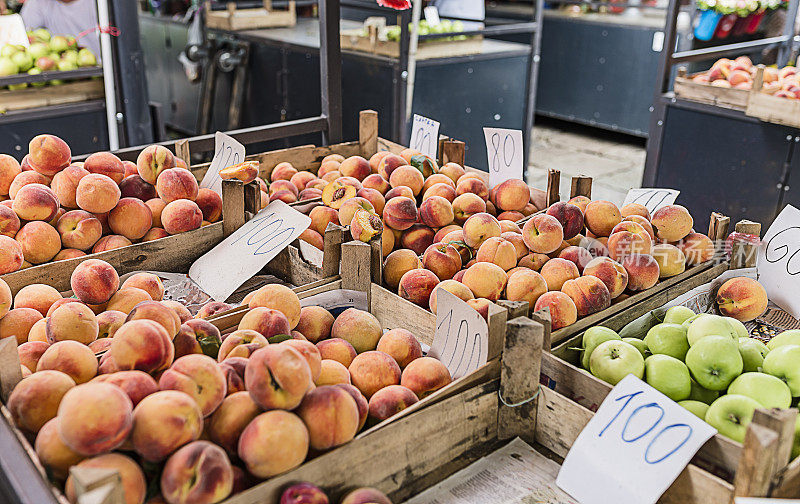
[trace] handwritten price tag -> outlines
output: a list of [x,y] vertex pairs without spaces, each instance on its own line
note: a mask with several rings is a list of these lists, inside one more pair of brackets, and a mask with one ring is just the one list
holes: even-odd
[[245,147],[233,138],[221,132],[215,132],[215,154],[209,167],[200,185],[201,188],[209,188],[221,195],[222,193],[222,180],[218,172],[224,168],[241,163],[245,161]]
[[274,201],[263,209],[244,225],[195,262],[189,270],[189,277],[193,280],[209,295],[217,301],[224,301],[241,285],[257,273],[282,250],[296,239],[311,223],[311,218],[296,211],[281,201]]
[[310,296],[301,300],[301,306],[319,306],[331,311],[342,311],[348,308],[356,308],[362,310],[368,310],[367,299],[366,292],[354,290],[342,289],[337,289]]
[[769,228],[759,247],[757,261],[758,280],[765,288],[769,299],[790,314],[796,319],[800,318],[800,210],[788,204],[781,212]]
[[680,191],[672,189],[640,188],[629,190],[624,201],[622,206],[632,203],[636,203],[644,205],[651,214],[663,206],[672,205],[680,194]]
[[437,293],[437,306],[436,327],[434,341],[428,354],[438,359],[445,364],[454,380],[472,372],[486,363],[488,358],[488,326],[486,321],[478,312],[454,295],[443,289],[439,289]]
[[423,11],[425,18],[429,25],[430,26],[438,26],[441,22],[438,9],[436,6],[426,6]]
[[437,159],[439,132],[440,122],[415,114],[414,113],[410,147],[433,159]]
[[583,504],[654,504],[678,476],[701,446],[716,433],[715,429],[667,397],[633,375],[629,375],[616,385],[578,437],[564,460],[556,482],[559,487]]
[[524,144],[521,130],[515,130],[483,127],[486,142],[489,173],[489,185],[490,189],[509,179],[517,179],[524,180]]

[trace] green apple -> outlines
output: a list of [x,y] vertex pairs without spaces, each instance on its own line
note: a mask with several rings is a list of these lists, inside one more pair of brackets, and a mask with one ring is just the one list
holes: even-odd
[[767,348],[771,350],[778,347],[789,344],[796,345],[800,345],[800,330],[790,330],[784,331],[774,337],[766,344]]
[[76,66],[78,66],[78,51],[76,50],[67,50],[62,54],[61,59],[65,61],[68,61]]
[[678,324],[666,323],[661,323],[650,329],[644,339],[645,343],[652,354],[665,354],[680,360],[683,360],[689,348],[689,344],[687,338],[687,330],[682,326]]
[[28,87],[28,83],[21,83],[19,84],[14,84],[8,85],[8,89],[12,91],[17,90],[24,89]]
[[701,386],[693,379],[691,381],[691,389],[690,394],[688,399],[702,402],[706,404],[710,404],[714,402],[720,395],[719,391],[714,391],[706,389]]
[[779,378],[785,382],[791,391],[793,397],[800,397],[800,345],[783,345],[771,350],[764,359],[763,366],[763,372]]
[[59,71],[69,71],[74,70],[78,68],[76,63],[74,63],[68,60],[59,60],[57,64],[57,67]]
[[685,320],[682,324],[683,325],[688,329],[688,328],[692,322],[704,314],[700,313],[701,314],[696,314],[692,316]]
[[664,322],[674,324],[681,324],[688,319],[695,316],[694,311],[687,307],[683,306],[674,306],[668,309],[664,317]]
[[738,344],[729,336],[710,335],[698,340],[687,352],[685,362],[697,383],[707,389],[721,391],[726,389],[730,384],[743,370],[743,361],[738,349]]
[[51,39],[51,35],[48,29],[40,28],[33,31],[33,34],[37,41],[45,43],[49,42]]
[[49,55],[49,49],[47,45],[41,42],[37,42],[30,45],[27,51],[30,56],[35,60],[41,57]]
[[56,69],[56,61],[49,56],[44,56],[37,59],[35,66],[42,71],[46,72],[48,71],[52,71]]
[[684,400],[677,403],[701,419],[705,420],[705,416],[708,409],[709,405],[703,402],[698,401],[694,400]]
[[20,51],[15,45],[11,44],[4,44],[0,50],[0,57],[9,58]]
[[687,332],[688,341],[690,346],[694,345],[698,341],[703,338],[711,335],[726,336],[732,340],[739,337],[730,324],[721,316],[710,314],[702,314],[689,325]]
[[18,73],[18,68],[16,64],[10,58],[6,57],[0,57],[0,77],[14,75]]
[[645,359],[645,379],[648,384],[668,397],[675,401],[685,400],[689,397],[691,389],[691,381],[689,371],[685,364],[681,361],[668,355],[662,354],[656,354]]
[[763,407],[758,401],[746,396],[734,394],[729,394],[720,397],[710,405],[706,413],[705,421],[717,430],[721,434],[734,440],[739,442],[743,442],[747,427],[752,419],[755,410]]
[[27,72],[33,65],[33,60],[29,54],[25,52],[17,52],[10,58],[17,66],[20,72]]
[[602,343],[595,348],[590,356],[589,365],[591,373],[597,377],[611,384],[615,385],[627,375],[632,374],[641,379],[644,374],[644,359],[639,351],[631,344],[618,340],[609,340]]
[[621,339],[637,348],[644,358],[649,357],[650,353],[644,341],[640,339],[631,337],[623,338]]
[[583,351],[581,355],[581,363],[584,369],[589,369],[589,363],[590,357],[594,349],[603,342],[611,340],[621,340],[620,336],[614,331],[608,328],[600,326],[595,326],[585,331],[582,340]]
[[69,43],[66,37],[61,35],[57,35],[52,37],[49,42],[49,47],[52,52],[60,53],[66,51],[69,47]]
[[724,318],[731,326],[738,337],[748,337],[750,336],[749,332],[744,324],[740,321],[732,317],[725,316]]
[[763,360],[769,351],[768,347],[762,342],[754,338],[746,337],[741,337],[738,341],[739,350],[743,360],[744,365],[743,372],[755,372],[760,371],[763,364]]
[[737,377],[731,384],[728,389],[728,394],[735,394],[747,396],[757,401],[767,408],[775,408],[784,409],[790,406],[792,399],[792,394],[787,385],[783,381],[776,377],[765,373],[753,372],[747,372]]
[[83,48],[78,51],[78,57],[77,64],[81,67],[97,66],[97,60],[94,54],[87,48]]

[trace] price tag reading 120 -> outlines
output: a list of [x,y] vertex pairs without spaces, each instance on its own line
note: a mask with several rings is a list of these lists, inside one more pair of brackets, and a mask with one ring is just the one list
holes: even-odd
[[579,435],[566,457],[555,483],[582,504],[654,504],[684,469],[699,448],[717,432],[714,428],[641,380],[630,374],[614,387],[595,414]]
[[757,268],[759,281],[764,287],[770,300],[782,308],[796,319],[800,317],[800,210],[788,204],[781,212],[769,228],[760,244],[757,257]]
[[640,204],[646,207],[651,214],[660,208],[665,206],[672,205],[680,194],[680,191],[673,189],[643,188],[636,188],[628,191],[622,206],[634,203]]
[[271,203],[240,228],[194,263],[189,270],[189,277],[194,281],[209,295],[217,301],[224,301],[242,284],[260,271],[265,265],[309,227],[311,219],[278,200]]
[[437,158],[439,131],[440,123],[420,115],[414,114],[409,147],[418,151],[423,154],[435,159]]
[[208,188],[222,195],[222,180],[219,173],[224,168],[238,164],[245,161],[245,147],[233,138],[221,132],[215,132],[215,153],[211,163],[200,185],[201,188]]
[[496,128],[483,128],[486,144],[489,175],[489,185],[490,189],[509,179],[517,179],[524,180],[524,147],[522,131]]
[[436,358],[445,364],[454,380],[474,371],[485,364],[488,359],[488,326],[486,321],[478,312],[456,296],[443,289],[437,289],[437,307],[436,326],[434,340],[428,355]]

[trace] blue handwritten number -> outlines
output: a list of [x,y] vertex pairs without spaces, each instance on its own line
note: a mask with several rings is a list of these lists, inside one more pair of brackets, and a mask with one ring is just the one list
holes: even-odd
[[[644,455],[645,461],[649,464],[657,464],[669,457],[678,450],[689,440],[693,433],[692,427],[684,423],[670,425],[661,430],[649,443]],[[668,430],[675,428],[680,428],[682,427],[687,429],[685,438],[675,447],[660,458],[654,460],[650,460],[649,457],[650,450],[657,439]]]
[[[629,443],[632,443],[640,439],[651,432],[662,419],[664,415],[664,411],[662,407],[655,403],[649,403],[647,404],[638,406],[631,414],[626,421],[621,433],[622,440]],[[635,415],[641,411],[650,408],[656,408],[660,411],[660,415],[656,421],[645,431],[641,434],[633,438],[629,439],[625,437],[628,427],[631,421],[635,416]]]
[[609,422],[600,432],[597,437],[602,437],[605,432],[610,426],[619,416],[625,408],[626,408],[633,398],[643,393],[642,390],[638,392],[621,396],[615,399],[615,401],[619,401],[623,399],[627,398],[627,400],[622,407]]
[[[282,228],[283,219],[278,217],[275,221],[270,219],[276,215],[272,213],[264,217],[256,219],[250,222],[255,226],[250,232],[246,233],[239,237],[230,244],[233,245],[246,238],[246,245],[251,246],[260,244],[253,252],[254,256],[266,254],[272,251],[286,243],[292,235],[295,229],[294,227]],[[272,242],[276,243],[268,249],[263,249]],[[265,231],[269,233],[260,238],[256,238]],[[285,237],[281,240],[278,238]]]

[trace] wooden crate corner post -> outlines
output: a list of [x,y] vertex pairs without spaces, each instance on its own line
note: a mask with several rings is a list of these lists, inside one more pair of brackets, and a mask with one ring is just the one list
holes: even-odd
[[549,169],[547,174],[546,197],[546,206],[548,207],[556,202],[560,201],[560,170]]
[[73,480],[78,504],[125,504],[124,490],[119,472],[115,470],[74,466],[70,468],[70,474]]
[[378,147],[378,112],[371,110],[362,110],[359,116],[359,147],[362,157],[368,159],[372,156],[377,153]]
[[440,142],[440,162],[441,166],[450,163],[455,163],[463,167],[465,164],[465,142],[451,139],[445,139]]
[[791,455],[797,411],[789,409],[784,410],[776,409],[758,409],[755,413],[751,422],[747,429],[740,458],[734,479],[734,496],[765,497],[771,494],[774,482],[781,469],[788,465]]
[[570,198],[573,198],[577,196],[585,196],[590,199],[592,194],[592,177],[580,175],[572,177],[571,182]]
[[7,403],[9,397],[16,386],[22,379],[21,365],[15,337],[6,337],[0,340],[0,397],[4,403]]
[[192,166],[188,139],[181,139],[175,141],[174,146],[175,156],[182,160],[186,164],[187,170]]
[[223,219],[223,235],[227,237],[246,223],[246,209],[245,184],[238,180],[231,179],[222,181]]
[[341,260],[341,267],[342,289],[351,290],[356,290],[366,292],[368,296],[368,306],[371,306],[370,293],[372,280],[371,275],[372,249],[371,245],[357,240],[353,240],[342,244]]
[[[734,240],[731,249],[731,269],[744,268],[751,268],[756,266],[758,249],[758,244],[756,239],[754,243],[748,240]],[[761,232],[761,225],[760,223],[747,220],[743,220],[735,224],[735,232],[746,235],[751,235],[760,238]]]
[[323,243],[323,253],[322,276],[325,278],[336,276],[340,274],[340,266],[342,254],[342,245],[349,233],[347,229],[333,223],[328,223],[325,233]]
[[714,256],[715,263],[724,260],[725,250],[725,240],[727,236],[730,223],[730,218],[718,212],[712,212],[710,217],[709,228],[707,236],[712,240],[715,249]]

